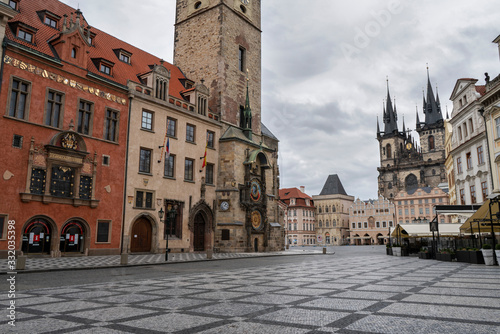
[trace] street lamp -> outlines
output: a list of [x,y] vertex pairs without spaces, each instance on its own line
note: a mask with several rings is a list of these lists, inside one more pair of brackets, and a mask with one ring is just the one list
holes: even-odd
[[[166,248],[165,261],[168,261],[168,233],[165,225],[165,231],[167,243],[166,244]],[[159,219],[160,217],[160,222],[161,222],[164,216],[165,212],[164,213],[163,209],[162,207],[158,213]]]

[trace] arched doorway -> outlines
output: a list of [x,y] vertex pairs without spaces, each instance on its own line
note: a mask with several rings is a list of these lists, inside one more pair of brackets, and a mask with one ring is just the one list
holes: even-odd
[[152,228],[151,224],[148,219],[142,217],[137,219],[132,228],[131,240],[130,251],[134,253],[135,252],[151,252],[152,236]]
[[195,216],[194,221],[194,226],[193,233],[194,231],[193,239],[193,243],[194,251],[204,251],[205,249],[205,231],[206,223],[204,218],[200,211],[199,214],[198,212]]
[[377,240],[379,245],[383,245],[384,243],[384,236],[380,233],[378,234],[377,235]]
[[83,253],[86,234],[86,230],[82,223],[78,221],[73,220],[64,225],[61,231],[60,240],[59,245],[60,243],[59,249],[61,253]]
[[50,254],[51,234],[52,230],[49,222],[44,219],[40,218],[34,220],[27,224],[23,232],[22,251],[27,254]]

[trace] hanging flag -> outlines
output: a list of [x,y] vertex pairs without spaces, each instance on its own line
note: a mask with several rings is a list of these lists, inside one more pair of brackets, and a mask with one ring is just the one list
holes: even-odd
[[169,138],[167,138],[166,149],[165,155],[165,159],[168,160],[170,155],[169,144]]

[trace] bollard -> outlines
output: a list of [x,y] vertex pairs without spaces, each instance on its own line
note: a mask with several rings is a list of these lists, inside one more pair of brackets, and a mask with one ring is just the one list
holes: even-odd
[[127,265],[128,263],[128,254],[126,253],[122,253],[121,256],[120,264],[123,265]]
[[208,259],[212,259],[213,253],[213,251],[211,250],[207,250],[206,254],[207,258]]
[[325,247],[323,247],[323,254],[326,254],[327,248]]
[[16,270],[25,270],[27,256],[23,256],[21,255],[17,257],[16,266]]

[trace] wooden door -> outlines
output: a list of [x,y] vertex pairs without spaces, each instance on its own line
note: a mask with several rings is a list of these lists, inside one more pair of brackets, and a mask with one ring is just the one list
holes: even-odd
[[132,230],[130,252],[151,252],[151,246],[152,230],[150,222],[144,218],[139,218],[134,224]]
[[204,251],[205,249],[205,221],[201,214],[197,214],[195,217],[194,224],[194,238],[193,243],[194,251]]

